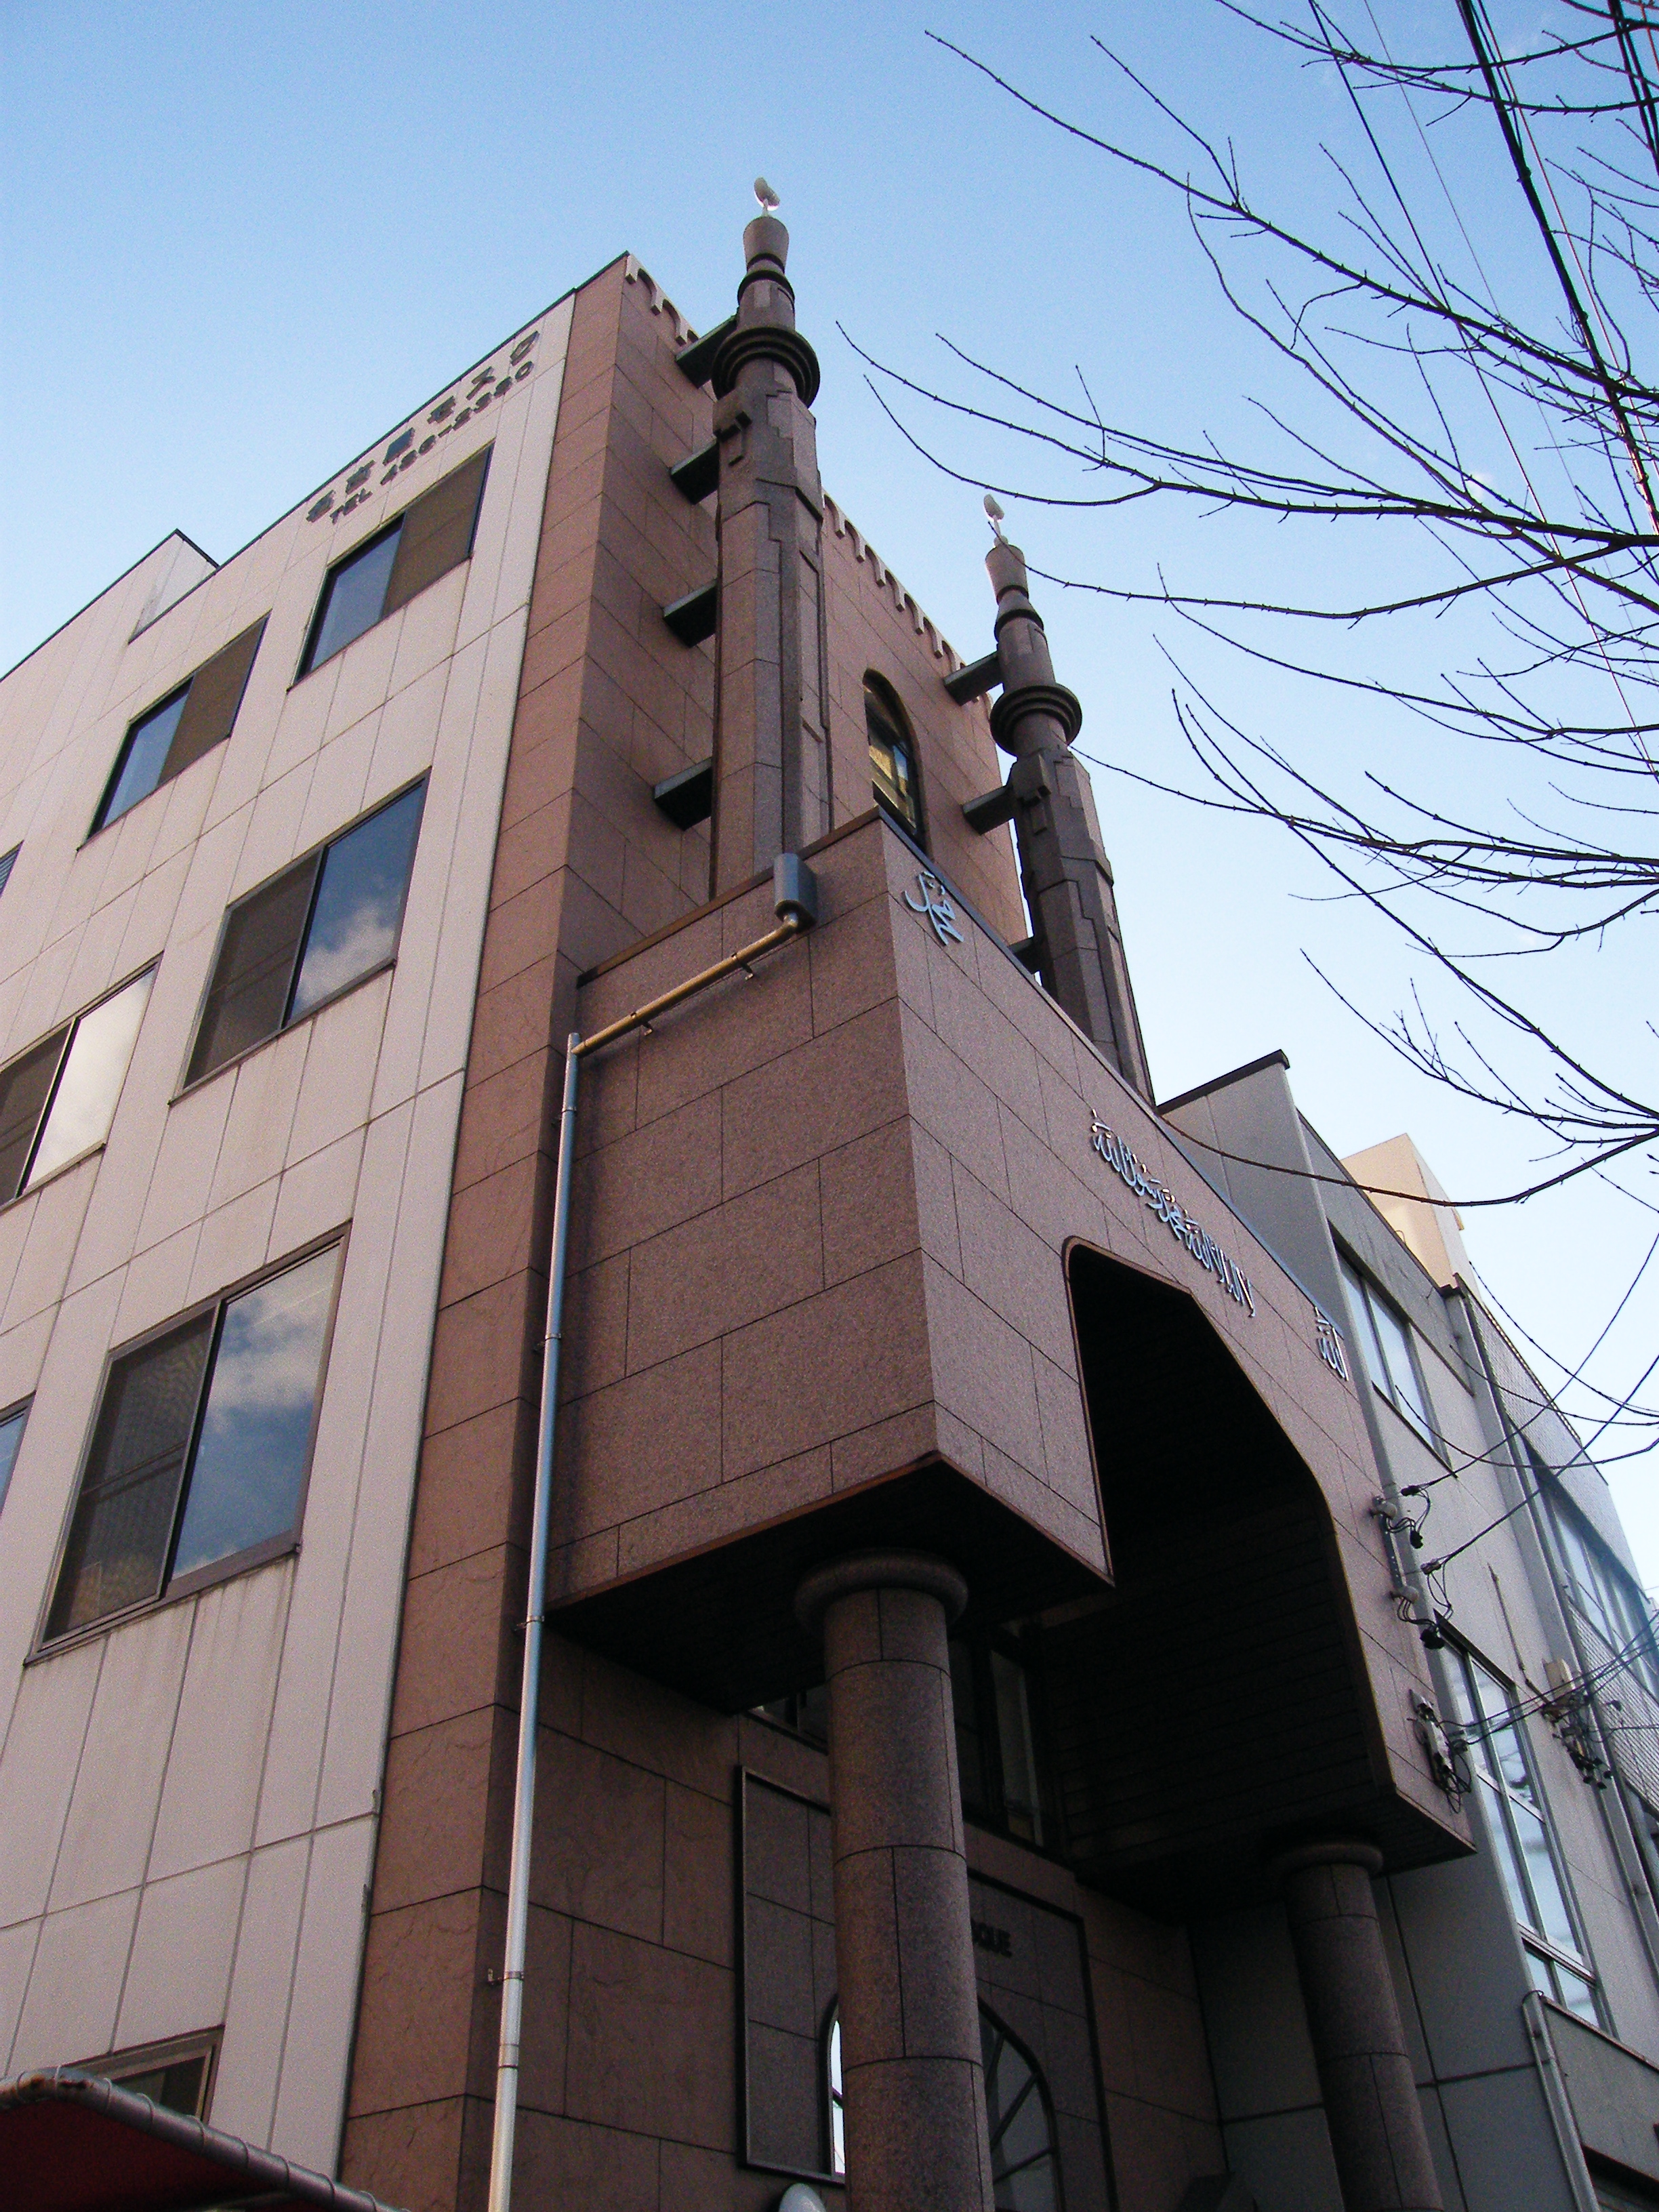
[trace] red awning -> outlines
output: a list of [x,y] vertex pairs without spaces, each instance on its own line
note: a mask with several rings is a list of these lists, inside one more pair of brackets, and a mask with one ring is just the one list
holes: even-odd
[[262,2212],[389,2212],[375,2197],[301,2167],[99,2077],[57,2068],[0,2083],[0,2195],[19,2212],[202,2212],[257,2201]]

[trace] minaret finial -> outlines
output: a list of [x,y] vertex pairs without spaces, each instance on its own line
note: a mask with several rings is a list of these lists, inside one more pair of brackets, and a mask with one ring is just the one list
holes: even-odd
[[1004,534],[1001,526],[1006,513],[994,494],[988,491],[984,494],[983,503],[984,511],[990,523],[994,538],[1000,542],[1004,541]]
[[995,662],[1002,690],[990,714],[993,736],[1015,762],[1007,779],[1025,901],[1033,924],[1036,963],[1046,987],[1081,1029],[1115,1060],[1121,1074],[1149,1101],[1153,1094],[1119,927],[1111,869],[1103,846],[1087,773],[1072,749],[1083,719],[1077,696],[1056,681],[1044,625],[1029,595],[1029,577],[1023,550],[1003,536],[1001,506],[988,493],[983,504],[995,535],[986,563],[997,598]]
[[753,185],[760,210],[743,231],[744,264],[734,313],[713,360],[714,432],[719,454],[716,714],[711,889],[719,896],[823,836],[831,825],[822,497],[811,406],[820,379],[814,349],[796,328],[795,295],[787,272],[790,234],[775,212],[780,198],[763,175]]

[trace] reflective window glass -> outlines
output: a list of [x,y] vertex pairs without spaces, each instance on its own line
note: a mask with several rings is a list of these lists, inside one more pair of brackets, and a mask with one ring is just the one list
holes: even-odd
[[1594,1984],[1559,1961],[1551,1961],[1555,1981],[1557,2001],[1577,2018],[1594,2027],[1601,2027],[1601,2009],[1597,2001]]
[[0,892],[3,891],[21,848],[17,846],[0,856]]
[[[1523,1942],[1529,1972],[1540,1990],[1599,2026],[1602,2020],[1594,1977],[1581,1961],[1584,1955],[1522,1723],[1516,1715],[1510,1688],[1466,1650],[1455,1652],[1454,1701],[1468,1740],[1466,1755],[1479,1782],[1484,1822]],[[1546,1946],[1566,1958],[1547,1955]],[[1523,1939],[1538,1938],[1536,1949]]]
[[338,1256],[332,1247],[226,1304],[173,1570],[174,1580],[285,1534],[294,1526],[306,1466]]
[[1540,1934],[1563,1950],[1576,1952],[1578,1947],[1577,1935],[1566,1907],[1544,1819],[1531,1804],[1511,1800],[1515,1826],[1534,1905],[1531,1922]]
[[296,1531],[340,1254],[337,1245],[285,1269],[114,1360],[105,1386],[46,1630],[51,1638],[163,1595],[184,1577],[289,1538]]
[[1370,1298],[1362,1276],[1344,1255],[1340,1262],[1354,1328],[1370,1377],[1381,1388],[1387,1389],[1388,1371],[1382,1347],[1376,1329]]
[[1659,1694],[1659,1652],[1656,1651],[1654,1630],[1646,1597],[1616,1561],[1603,1554],[1579,1522],[1576,1512],[1555,1488],[1550,1470],[1528,1446],[1533,1469],[1564,1553],[1572,1600],[1612,1653],[1618,1654],[1655,1692]]
[[1431,1425],[1427,1406],[1419,1381],[1407,1326],[1383,1297],[1373,1296],[1372,1302],[1375,1326],[1382,1345],[1388,1377],[1396,1402],[1425,1428]]
[[1338,1256],[1357,1336],[1368,1372],[1375,1387],[1426,1435],[1432,1437],[1432,1425],[1411,1346],[1411,1333],[1407,1324],[1381,1292],[1344,1254]]
[[842,2072],[841,2030],[838,2014],[832,2018],[828,2039],[827,2058],[830,2147],[830,2172],[843,2176],[846,2171],[844,2089]]
[[896,695],[881,678],[870,672],[865,678],[864,696],[873,794],[918,842],[921,836],[921,812],[915,742]]
[[200,1018],[186,1080],[198,1082],[390,961],[395,955],[423,799],[424,784],[412,788],[253,892],[228,912]]
[[82,1016],[76,1023],[28,1174],[26,1187],[35,1184],[72,1159],[103,1143],[107,1137],[151,988],[154,972],[150,969]]
[[22,1054],[0,1073],[0,1204],[10,1200],[20,1189],[33,1149],[35,1138],[50,1099],[70,1032],[63,1029]]
[[295,1020],[390,958],[395,951],[424,793],[419,786],[337,840],[326,852],[289,1016]]
[[264,617],[240,633],[194,672],[185,684],[131,724],[92,826],[94,832],[118,817],[157,787],[179,773],[229,736],[264,629]]
[[325,661],[469,556],[489,461],[489,447],[475,454],[416,500],[405,512],[374,538],[346,557],[326,577],[301,671],[302,676]]
[[110,1127],[150,989],[153,971],[147,971],[0,1070],[0,1205],[105,1142]]
[[53,1637],[155,1596],[161,1589],[212,1329],[210,1314],[118,1361],[110,1371],[47,1629]]
[[190,690],[188,684],[134,724],[127,737],[120,766],[94,826],[101,827],[117,818],[156,787]]
[[21,1443],[27,1418],[27,1407],[13,1412],[0,1420],[0,1507],[3,1507]]
[[330,572],[304,665],[307,673],[380,622],[403,524],[399,521]]

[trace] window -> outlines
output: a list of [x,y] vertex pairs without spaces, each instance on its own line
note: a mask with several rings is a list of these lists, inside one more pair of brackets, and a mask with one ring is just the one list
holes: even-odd
[[839,2010],[832,2011],[826,2046],[826,2072],[830,2152],[829,2172],[839,2176],[846,2173],[844,2093]]
[[91,826],[94,834],[228,737],[236,717],[264,626],[263,617],[201,667],[185,684],[131,724]]
[[24,1405],[0,1416],[0,1508],[3,1508],[21,1443],[28,1408]]
[[149,969],[0,1070],[0,1205],[44,1181],[58,1169],[102,1145],[107,1137],[155,974]]
[[791,1693],[754,1709],[759,1715],[821,1746],[828,1746],[828,1685],[821,1684],[799,1692]]
[[423,781],[273,878],[228,911],[185,1080],[195,1083],[390,963],[395,956],[424,795]]
[[1434,1429],[1407,1323],[1370,1279],[1344,1254],[1338,1255],[1355,1328],[1374,1386],[1431,1442]]
[[106,1382],[45,1633],[48,1639],[277,1555],[296,1538],[339,1266],[340,1247],[332,1245],[192,1316],[114,1359]]
[[1061,2203],[1053,2117],[1047,2088],[1034,2058],[985,2007],[980,2007],[980,2028],[994,2202],[998,2212],[1060,2212]]
[[15,860],[21,849],[20,845],[0,855],[0,893],[3,891]]
[[145,2096],[161,2108],[196,2118],[205,2118],[216,2049],[216,2038],[141,2047],[105,2058],[80,2063],[74,2071],[99,2076],[131,2093]]
[[1055,1826],[1041,1762],[1025,1656],[1018,1638],[1006,1631],[951,1640],[950,1651],[959,1777],[964,1810],[975,1820],[1042,1848],[1055,1846]]
[[[951,1640],[949,1648],[960,1789],[964,1811],[977,1822],[1047,1850],[1057,1847],[1058,1828],[1033,1711],[1033,1694],[1022,1643],[1013,1632],[1000,1630]],[[828,1686],[820,1685],[755,1708],[758,1714],[822,1747],[829,1742]]]
[[[1047,2087],[1031,2055],[982,2004],[978,2011],[995,2212],[1063,2212],[1052,2107]],[[825,2048],[830,2173],[846,2174],[844,2103],[840,2023],[837,2011],[831,2014]]]
[[470,556],[490,453],[488,447],[438,483],[383,530],[331,568],[326,577],[299,672],[305,676]]
[[1521,1718],[1511,1710],[1510,1686],[1471,1654],[1451,1646],[1455,1692],[1468,1762],[1478,1785],[1487,1833],[1500,1868],[1536,1988],[1591,2025],[1604,2026],[1595,1980],[1571,1908],[1565,1869],[1559,1862]]
[[1611,1653],[1620,1655],[1655,1695],[1659,1695],[1659,1654],[1645,1598],[1633,1579],[1603,1549],[1549,1477],[1549,1470],[1528,1443],[1527,1446],[1532,1468],[1565,1559],[1570,1595],[1576,1609],[1585,1617]]
[[877,800],[916,842],[922,842],[923,833],[916,750],[904,714],[890,686],[871,672],[864,680],[864,697],[873,791]]

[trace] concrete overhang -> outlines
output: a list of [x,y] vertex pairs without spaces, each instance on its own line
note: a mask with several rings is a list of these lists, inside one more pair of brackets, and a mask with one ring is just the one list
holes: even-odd
[[[987,1620],[1066,1612],[1055,1633],[1113,1614],[1113,1514],[1098,1480],[1066,1260],[1073,1247],[1104,1254],[1148,1285],[1147,1326],[1157,1339],[1176,1298],[1251,1404],[1318,1526],[1316,1575],[1340,1632],[1349,1772],[1320,1803],[1407,1808],[1391,1855],[1407,1861],[1466,1849],[1463,1826],[1431,1780],[1412,1705],[1431,1689],[1415,1635],[1399,1621],[1372,1508],[1376,1485],[1359,1405],[1320,1310],[1194,1170],[1160,1121],[908,840],[872,812],[814,848],[822,919],[809,935],[586,1065],[575,1182],[550,1597],[558,1630],[728,1711],[809,1684],[821,1662],[793,1620],[793,1587],[806,1569],[846,1551],[903,1542],[951,1559]],[[770,884],[759,882],[637,945],[582,980],[578,1021],[590,1033],[758,936],[769,914]],[[1155,1386],[1214,1395],[1220,1367]]]

